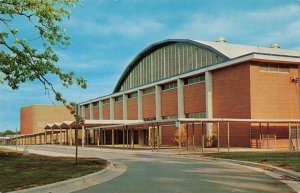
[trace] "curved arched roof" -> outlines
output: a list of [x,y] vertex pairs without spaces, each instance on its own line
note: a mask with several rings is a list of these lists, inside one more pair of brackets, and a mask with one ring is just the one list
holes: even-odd
[[140,52],[131,62],[127,67],[123,73],[118,81],[116,86],[114,90],[114,93],[120,91],[122,85],[126,79],[127,77],[137,64],[145,57],[156,50],[157,50],[165,46],[166,46],[177,43],[184,43],[196,46],[196,47],[203,48],[212,52],[218,55],[223,58],[228,60],[230,57],[227,56],[222,53],[216,49],[214,47],[199,41],[197,41],[186,39],[169,39],[165,40],[152,44]]
[[257,53],[273,55],[289,56],[296,57],[300,57],[300,50],[290,50],[278,48],[263,47],[258,45],[254,46],[234,44],[227,43],[221,42],[216,42],[204,41],[185,39],[168,39],[152,44],[140,52],[132,61],[127,67],[123,73],[118,81],[113,93],[119,92],[124,82],[130,73],[136,66],[141,61],[148,55],[157,50],[166,46],[173,44],[180,43],[184,43],[192,45],[212,52],[221,57],[226,61],[252,53]]

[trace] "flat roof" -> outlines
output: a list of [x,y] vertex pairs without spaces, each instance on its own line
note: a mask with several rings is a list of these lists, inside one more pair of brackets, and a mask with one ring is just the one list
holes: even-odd
[[233,44],[226,42],[215,42],[198,40],[194,40],[194,41],[211,47],[217,50],[229,58],[233,58],[240,57],[240,56],[252,53],[257,53],[272,54],[276,55],[295,56],[300,57],[300,51],[298,50],[293,50],[278,48],[274,48],[257,45],[253,46],[249,45]]

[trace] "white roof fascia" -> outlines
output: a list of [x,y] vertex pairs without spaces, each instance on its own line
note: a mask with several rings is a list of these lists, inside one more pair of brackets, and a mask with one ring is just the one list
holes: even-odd
[[257,123],[299,123],[300,121],[300,119],[248,119],[230,118],[215,118],[209,119],[205,118],[201,119],[202,118],[180,118],[182,119],[178,119],[178,122],[214,122],[240,122]]
[[256,54],[252,54],[254,55],[254,59],[269,60],[271,60],[281,62],[287,62],[300,63],[300,57],[290,57],[286,56],[274,55],[266,55],[255,53]]
[[119,124],[134,123],[142,123],[145,121],[141,120],[85,120],[84,123],[84,125],[93,124]]

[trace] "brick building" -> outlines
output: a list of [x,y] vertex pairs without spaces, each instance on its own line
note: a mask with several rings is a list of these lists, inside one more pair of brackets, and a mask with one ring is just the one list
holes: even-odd
[[27,134],[45,133],[44,127],[49,123],[54,123],[66,121],[73,121],[74,117],[67,108],[63,105],[48,105],[45,104],[41,105],[32,105],[25,107],[21,108],[20,113],[20,131],[22,135]]
[[[229,118],[252,119],[299,119],[299,73],[300,51],[281,49],[277,44],[273,44],[269,47],[252,46],[231,44],[221,38],[214,42],[179,39],[172,39],[159,42],[151,45],[138,54],[125,70],[121,76],[112,94],[80,103],[81,115],[87,120],[169,120],[179,118]],[[278,125],[259,126],[248,123],[240,123],[232,126],[230,132],[232,145],[248,147],[259,146],[255,141],[263,134],[258,132],[263,127],[268,128],[268,134],[276,135],[279,146],[285,146],[288,133],[285,127]],[[160,127],[161,144],[174,144],[174,134],[177,128],[173,125]],[[131,130],[135,143],[146,144],[150,134],[147,128]],[[215,134],[214,126],[206,125],[205,135],[207,140],[213,139]],[[200,145],[202,135],[198,124],[195,128],[195,143]],[[117,130],[114,136],[115,143],[120,143],[122,132]],[[221,145],[226,145],[223,139],[227,137],[225,132],[220,132]],[[107,144],[112,137],[112,133],[104,133]]]

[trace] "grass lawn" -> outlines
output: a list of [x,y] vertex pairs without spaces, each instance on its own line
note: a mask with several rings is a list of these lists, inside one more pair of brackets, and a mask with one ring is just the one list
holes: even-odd
[[247,161],[255,162],[272,165],[275,166],[300,172],[300,152],[225,152],[221,153],[217,153],[205,154],[205,156],[218,158],[229,159]]
[[14,152],[16,151],[0,148],[0,192],[5,192],[38,186],[68,179],[73,178],[79,177],[87,174],[99,171],[107,167],[108,161],[95,158],[79,158],[78,165],[75,165],[75,158],[65,157],[50,157],[32,154],[24,157],[22,153]]

